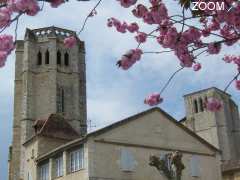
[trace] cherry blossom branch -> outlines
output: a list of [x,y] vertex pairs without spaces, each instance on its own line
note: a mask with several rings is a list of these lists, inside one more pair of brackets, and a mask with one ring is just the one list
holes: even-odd
[[15,33],[15,44],[17,40],[17,29],[18,31],[19,18],[16,19]]
[[[184,25],[188,27],[197,29],[198,30],[202,31],[202,29],[191,25],[185,23]],[[225,37],[215,33],[210,32],[209,34],[217,36],[222,38],[225,39]],[[171,18],[169,19],[176,23],[183,24],[183,22],[182,21],[178,21]]]
[[161,51],[157,52],[156,50],[156,52],[152,51],[146,51],[142,53],[144,54],[160,54],[168,52],[173,52],[175,50],[164,50],[166,51]]
[[94,11],[96,11],[96,8],[101,4],[102,0],[99,0],[92,10],[90,12],[86,18],[85,19],[81,29],[80,30],[77,35],[81,35],[80,34],[84,29],[86,25],[89,18],[93,15]]
[[225,93],[227,90],[234,81],[237,80],[240,75],[240,72],[237,72],[239,73],[235,76],[234,77],[227,85],[224,90]]
[[11,25],[14,21],[18,21],[18,19],[25,13],[23,12],[19,13],[14,19],[12,19],[8,25],[4,26],[0,31],[0,35],[8,26],[9,28],[9,25]]
[[172,74],[166,83],[160,91],[160,94],[162,94],[168,86],[173,79],[177,74],[178,73],[185,68],[183,67],[180,68]]

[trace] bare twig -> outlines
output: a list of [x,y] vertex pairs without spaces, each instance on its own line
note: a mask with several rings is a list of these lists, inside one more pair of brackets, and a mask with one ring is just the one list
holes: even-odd
[[160,54],[168,52],[173,52],[175,50],[167,50],[163,51],[148,51],[142,52],[145,54]]
[[15,32],[15,43],[17,40],[17,36],[18,34],[17,33],[19,21],[19,19],[18,17],[16,21]]
[[86,18],[85,19],[81,29],[80,30],[77,35],[79,35],[84,29],[86,25],[88,20],[91,16],[91,12],[92,14],[100,4],[102,1],[103,0],[99,0],[92,10],[90,12]]
[[238,79],[237,78],[240,76],[240,72],[237,72],[239,73],[235,76],[234,77],[227,85],[224,90],[225,93],[227,90],[234,81]]
[[173,79],[176,75],[177,73],[184,69],[184,67],[182,67],[180,68],[171,75],[171,76],[163,87],[160,92],[161,95],[168,86]]

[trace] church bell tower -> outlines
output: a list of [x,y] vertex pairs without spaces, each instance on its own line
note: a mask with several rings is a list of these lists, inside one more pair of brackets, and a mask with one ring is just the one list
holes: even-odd
[[[231,98],[230,95],[218,89],[213,87],[211,88],[192,93],[184,96],[186,111],[186,118],[181,122],[201,137],[222,151],[222,161],[226,161],[240,159],[240,124],[238,107]],[[224,104],[221,110],[217,112],[210,112],[205,108],[204,103],[207,99],[212,97],[216,98]]]
[[[22,144],[24,143],[34,135],[34,130],[33,126],[36,121],[47,119],[52,114],[59,114],[63,116],[65,120],[69,123],[80,136],[84,136],[87,130],[86,119],[86,79],[84,42],[80,41],[77,37],[75,32],[69,30],[53,27],[49,27],[47,28],[35,29],[33,30],[27,29],[24,40],[17,41],[16,46],[15,84],[14,105],[13,143],[12,144],[11,161],[9,177],[10,180],[17,180],[21,179],[21,158],[24,151]],[[77,39],[77,45],[70,49],[64,47],[63,43],[63,39],[70,36],[75,36]]]

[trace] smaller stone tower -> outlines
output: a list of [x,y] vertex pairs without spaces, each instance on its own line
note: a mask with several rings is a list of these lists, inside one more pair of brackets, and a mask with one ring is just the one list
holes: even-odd
[[[240,158],[240,124],[238,107],[231,98],[230,95],[218,89],[213,87],[211,88],[192,93],[184,96],[186,111],[186,116],[185,120],[181,121],[182,123],[204,139],[222,151],[222,161],[235,160]],[[211,112],[206,110],[204,103],[210,97],[217,98],[223,102],[223,107],[221,111],[217,112]]]

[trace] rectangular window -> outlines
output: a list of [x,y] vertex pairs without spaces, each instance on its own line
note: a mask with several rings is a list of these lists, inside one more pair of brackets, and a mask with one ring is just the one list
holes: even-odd
[[39,180],[49,180],[49,163],[48,163],[41,165],[39,168],[39,176],[40,174],[39,178],[40,176]]
[[193,155],[190,162],[191,176],[194,177],[200,177],[200,166],[199,157],[197,155]]
[[70,152],[70,167],[71,172],[74,172],[84,168],[84,150],[82,146],[80,149]]
[[60,177],[63,176],[63,157],[61,156],[62,157],[58,157],[55,162],[56,162],[56,177]]
[[122,148],[121,150],[120,165],[121,170],[124,171],[130,172],[134,171],[136,165],[136,161],[132,152],[129,150],[125,148]]

